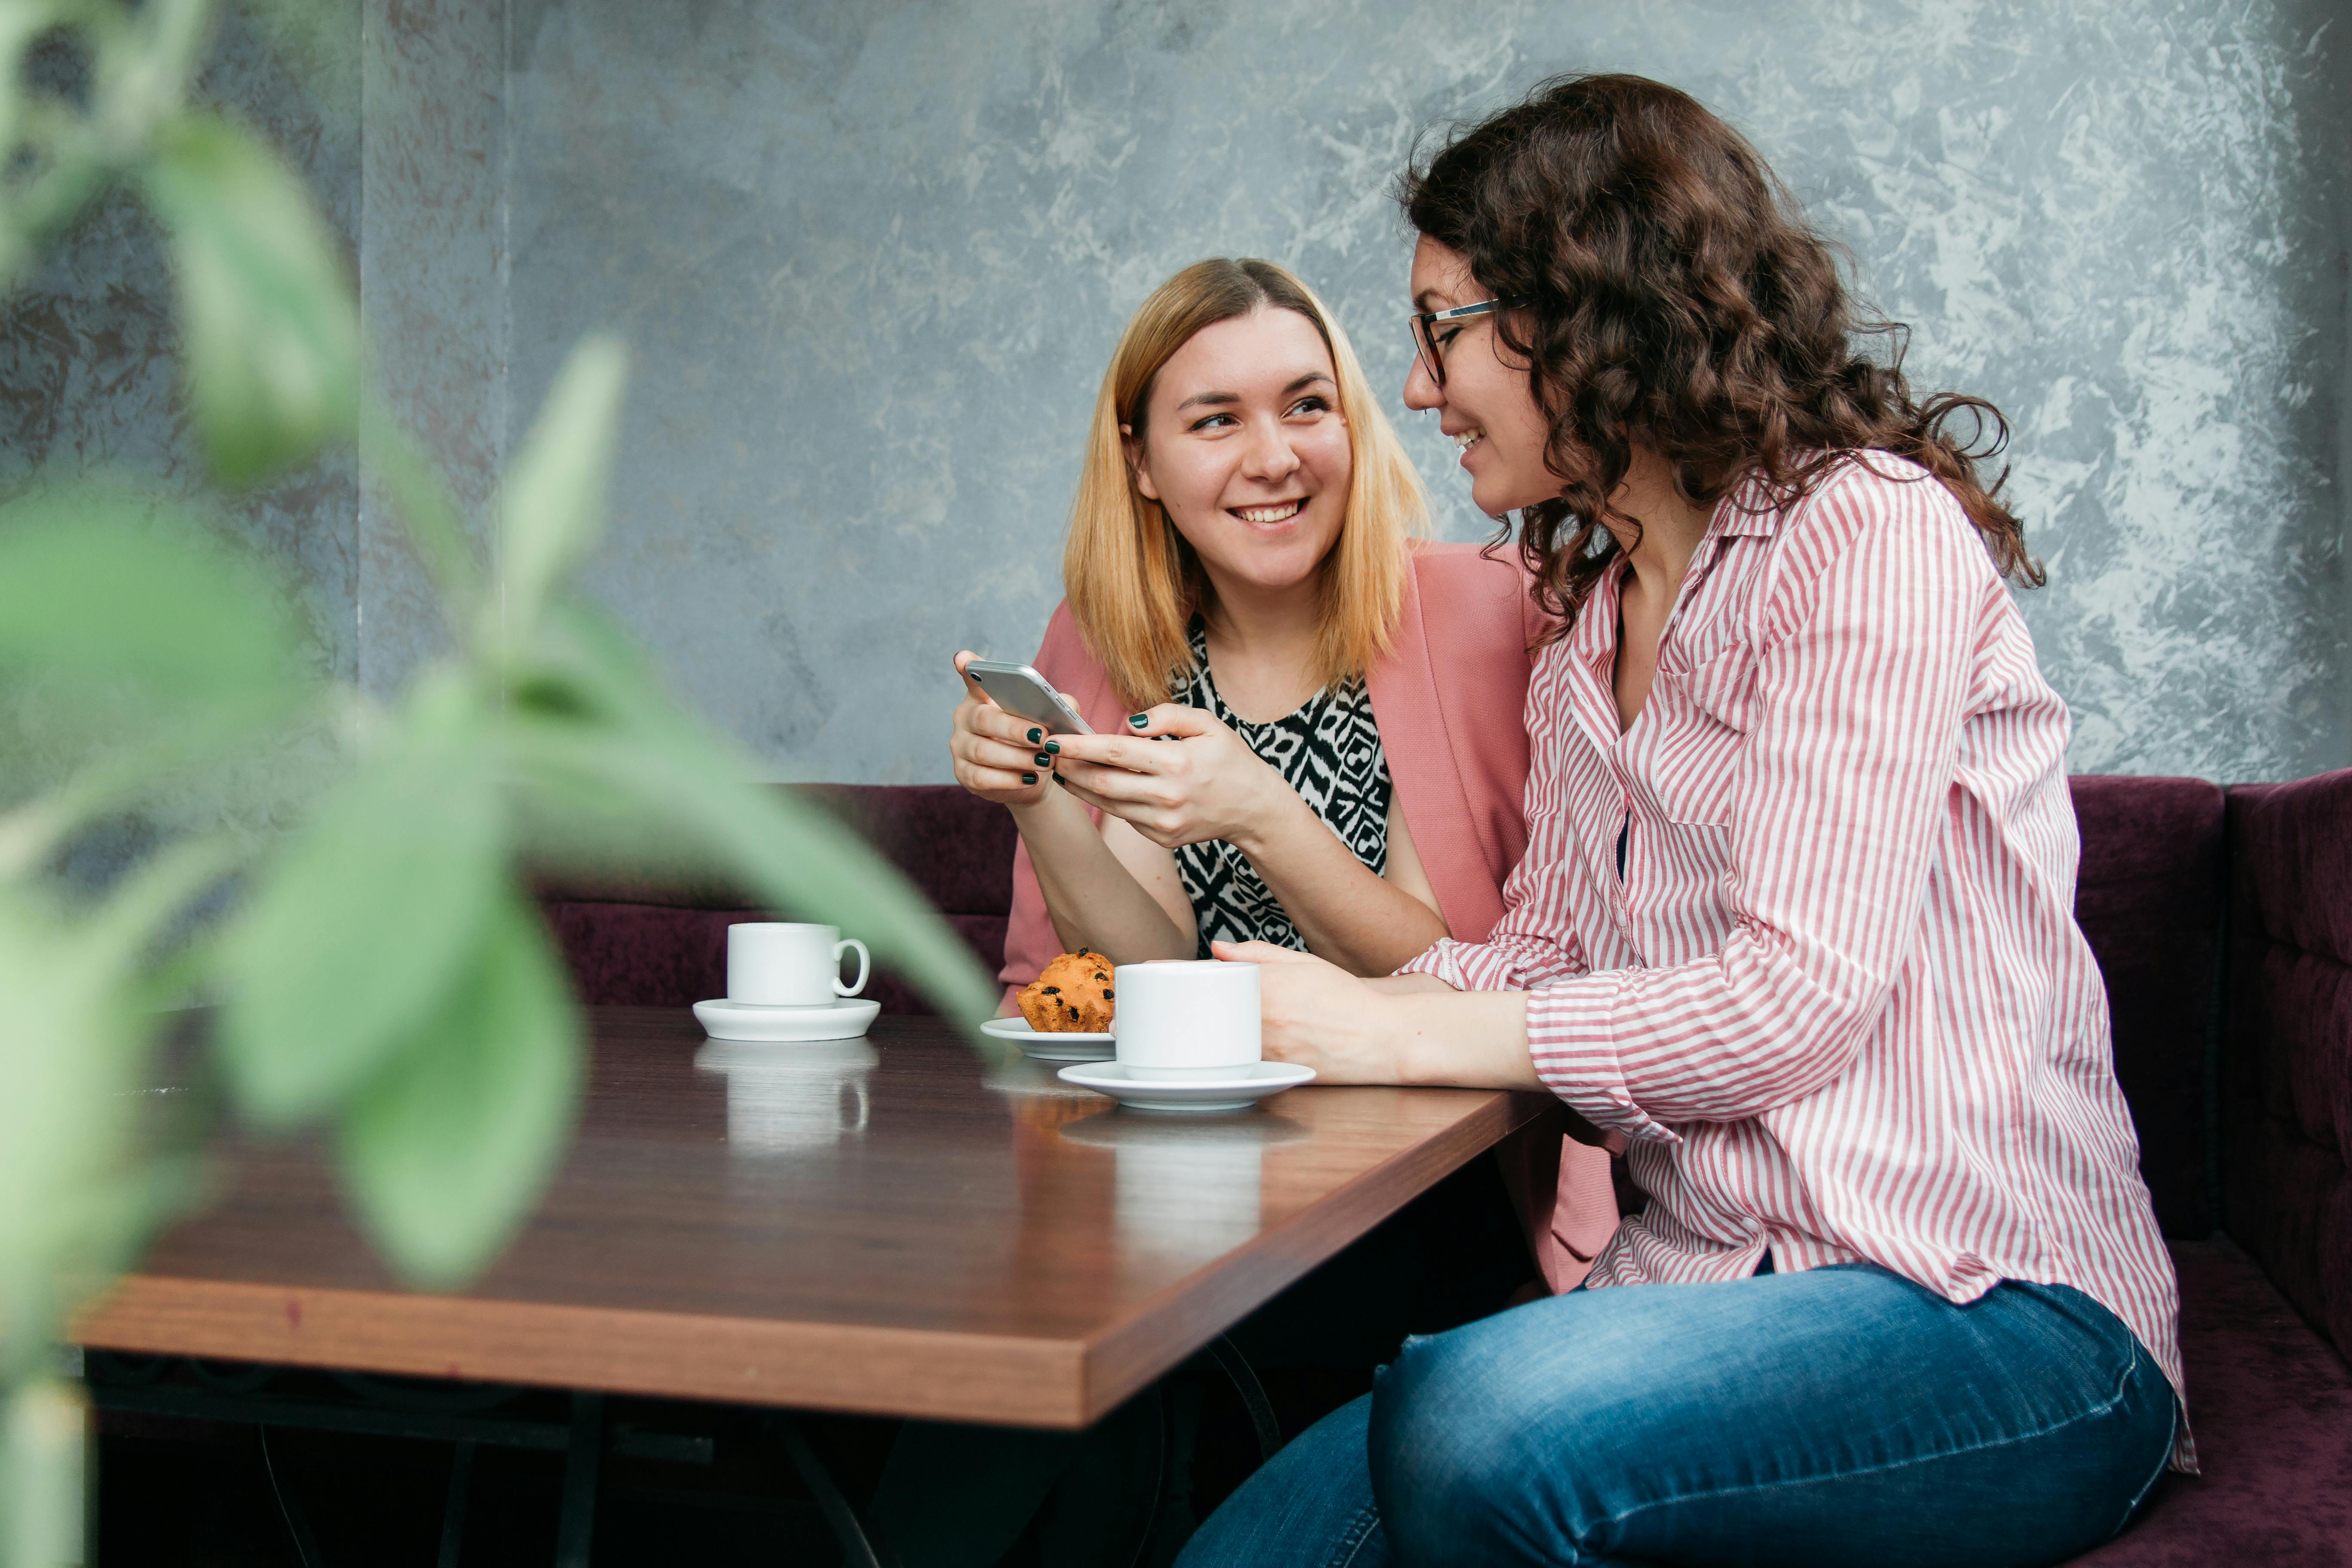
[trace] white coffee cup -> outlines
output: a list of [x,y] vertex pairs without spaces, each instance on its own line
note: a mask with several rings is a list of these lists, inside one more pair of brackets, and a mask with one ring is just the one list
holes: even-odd
[[[856,938],[843,939],[836,926],[782,922],[744,922],[728,926],[728,1001],[749,1005],[808,1007],[833,1005],[836,998],[857,995],[868,980],[871,959],[864,943]],[[860,962],[856,982],[845,985],[839,979],[840,953],[856,948]]]
[[1259,968],[1255,964],[1209,960],[1122,963],[1113,972],[1116,1005],[1112,1026],[1116,1057],[1122,1068],[1139,1079],[1182,1079],[1217,1077],[1262,1059]]

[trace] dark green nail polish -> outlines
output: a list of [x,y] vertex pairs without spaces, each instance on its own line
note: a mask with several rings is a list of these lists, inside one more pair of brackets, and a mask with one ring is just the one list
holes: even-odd
[[1024,772],[1021,776],[1023,784],[1026,785],[1034,785],[1037,781],[1037,775],[1034,773],[1028,773]]
[[1129,716],[1129,721],[1132,727],[1144,728],[1149,723],[1149,715],[1145,713],[1139,713]]
[[1027,731],[1027,741],[1034,745],[1039,743],[1044,738],[1042,730],[1038,728],[1033,728]]
[[1039,768],[1045,768],[1051,765],[1051,758],[1049,754],[1045,752],[1040,752],[1035,755],[1034,761]]
[[1059,754],[1062,749],[1057,742],[1045,742],[1045,749],[1049,753]]

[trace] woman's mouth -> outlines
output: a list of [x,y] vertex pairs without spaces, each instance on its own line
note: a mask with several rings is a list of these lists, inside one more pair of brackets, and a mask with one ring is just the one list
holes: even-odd
[[1304,498],[1265,506],[1227,509],[1230,513],[1246,523],[1257,525],[1268,525],[1286,521],[1297,514],[1304,505]]
[[1473,428],[1454,436],[1460,455],[1464,455],[1482,439],[1486,434],[1482,428]]

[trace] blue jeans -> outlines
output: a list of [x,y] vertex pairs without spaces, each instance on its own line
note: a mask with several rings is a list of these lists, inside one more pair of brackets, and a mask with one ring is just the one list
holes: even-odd
[[1962,1307],[1875,1266],[1846,1266],[1717,1284],[1609,1288],[1542,1300],[1437,1336],[1410,1340],[1369,1394],[1318,1422],[1255,1475],[1192,1538],[1177,1568],[1263,1565],[1754,1563],[1989,1568],[2060,1563],[2116,1533],[2164,1470],[2174,1435],[2174,1395],[2162,1373],[2119,1320],[2080,1290],[2011,1282]]

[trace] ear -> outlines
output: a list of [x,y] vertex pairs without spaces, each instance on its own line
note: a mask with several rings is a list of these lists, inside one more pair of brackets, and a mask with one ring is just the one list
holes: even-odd
[[1130,477],[1141,495],[1156,502],[1161,500],[1150,475],[1142,444],[1135,438],[1131,426],[1122,423],[1119,428]]

